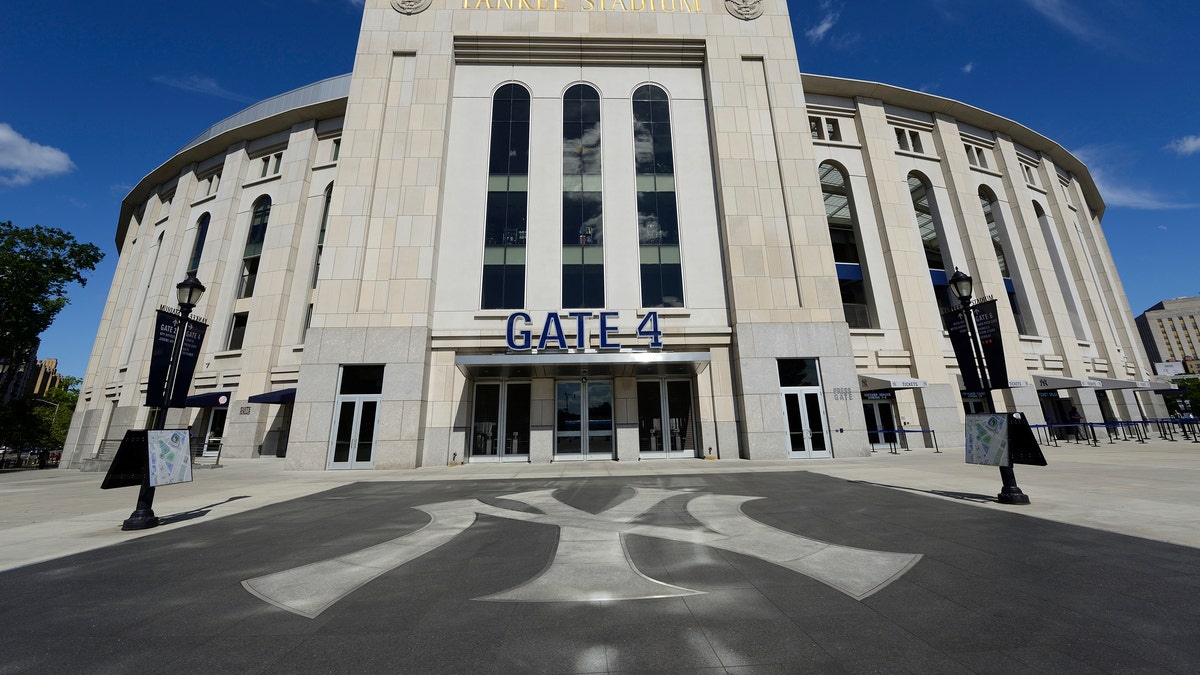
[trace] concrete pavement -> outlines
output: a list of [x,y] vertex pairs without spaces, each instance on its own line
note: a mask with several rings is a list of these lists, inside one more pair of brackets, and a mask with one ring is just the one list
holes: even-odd
[[1072,442],[1044,449],[1049,466],[1016,466],[1017,482],[1033,502],[1024,506],[1005,506],[994,500],[1002,484],[995,468],[967,465],[959,452],[935,453],[925,448],[896,454],[881,452],[864,459],[761,461],[725,460],[691,460],[623,462],[555,462],[549,465],[485,464],[420,468],[414,471],[356,471],[284,472],[282,459],[223,460],[221,468],[198,468],[191,483],[157,489],[155,512],[165,524],[142,532],[121,532],[120,527],[137,502],[137,489],[100,490],[103,474],[59,470],[0,472],[0,571],[146,536],[359,482],[622,476],[667,476],[684,473],[807,471],[1045,519],[1200,548],[1200,443],[1155,440],[1142,443],[1127,441],[1093,447]]
[[961,453],[924,450],[877,453],[868,458],[772,462],[732,460],[693,460],[625,462],[561,462],[545,465],[514,463],[431,467],[408,471],[285,472],[279,459],[224,460],[221,468],[195,470],[193,483],[158,488],[154,511],[166,521],[163,526],[140,532],[122,532],[119,525],[135,508],[136,488],[99,490],[103,475],[63,470],[34,470],[0,473],[0,571],[114,544],[359,482],[469,480],[806,471],[1059,522],[1200,548],[1200,442],[1152,440],[1144,444],[1128,441],[1093,446],[1071,443],[1045,447],[1048,467],[1016,466],[1017,483],[1032,498],[1029,506],[1005,506],[994,501],[1001,485],[997,470],[964,463]]
[[1021,507],[995,505],[998,470],[963,464],[961,454],[920,450],[853,460],[797,462],[694,461],[442,467],[403,472],[289,473],[274,459],[248,460],[197,472],[194,483],[160,489],[155,506],[165,525],[139,534],[118,531],[136,496],[135,489],[100,491],[96,474],[50,471],[0,475],[0,548],[10,569],[0,573],[0,625],[7,627],[0,672],[407,672],[422,673],[769,672],[1196,672],[1200,667],[1199,444],[1163,443],[1047,447],[1048,467],[1017,467],[1018,481],[1034,502]]

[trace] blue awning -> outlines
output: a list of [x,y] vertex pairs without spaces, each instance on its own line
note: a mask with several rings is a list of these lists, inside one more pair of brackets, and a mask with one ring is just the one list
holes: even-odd
[[291,404],[295,401],[296,388],[287,388],[285,389],[254,395],[249,397],[248,402],[253,403],[282,404]]
[[185,407],[199,407],[203,408],[214,407],[223,407],[228,405],[232,394],[228,391],[220,391],[218,392],[210,392],[189,396],[184,403]]

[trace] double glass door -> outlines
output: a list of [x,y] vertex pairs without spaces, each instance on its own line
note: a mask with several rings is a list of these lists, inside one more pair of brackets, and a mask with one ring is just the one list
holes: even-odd
[[378,408],[380,401],[378,396],[339,396],[337,403],[337,416],[333,434],[332,450],[329,465],[329,469],[372,469],[374,444],[377,426]]
[[693,413],[691,383],[685,380],[651,380],[637,382],[637,395],[639,434],[639,457],[645,458],[696,457],[696,437]]
[[825,414],[821,387],[782,387],[782,394],[785,413],[788,425],[789,448],[789,458],[829,458],[831,454],[825,422]]
[[556,383],[556,401],[555,458],[559,460],[580,459],[610,459],[614,457],[615,444],[613,414],[614,410],[612,385],[610,381],[581,381],[560,381]]
[[868,439],[873,449],[879,449],[888,448],[897,443],[897,428],[892,401],[883,401],[868,401],[863,403],[864,414],[868,433]]
[[475,389],[474,415],[470,443],[470,462],[500,461],[528,461],[530,437],[530,405],[531,385],[527,383],[478,383]]

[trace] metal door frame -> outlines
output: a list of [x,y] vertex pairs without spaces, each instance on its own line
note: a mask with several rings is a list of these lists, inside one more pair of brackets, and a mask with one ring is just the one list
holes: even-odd
[[[382,394],[343,394],[336,397],[334,405],[334,415],[328,449],[327,469],[336,470],[373,469],[378,431],[382,400]],[[355,403],[350,440],[350,452],[347,462],[339,463],[334,461],[334,455],[336,448],[336,440],[340,422],[340,411],[343,403]],[[357,455],[357,446],[360,438],[363,403],[372,402],[376,403],[376,412],[373,423],[370,458],[368,462],[359,462],[354,459]]]
[[[782,407],[785,424],[785,432],[788,437],[788,445],[787,450],[789,458],[832,458],[831,440],[827,424],[828,417],[825,405],[823,389],[819,386],[790,386],[781,388],[780,402]],[[801,404],[798,409],[802,417],[802,424],[804,431],[804,451],[795,451],[791,449],[790,428],[790,421],[788,417],[787,398],[788,394],[797,395]],[[822,426],[821,434],[825,440],[825,450],[814,450],[812,442],[812,426],[808,413],[805,396],[810,394],[817,397]]]

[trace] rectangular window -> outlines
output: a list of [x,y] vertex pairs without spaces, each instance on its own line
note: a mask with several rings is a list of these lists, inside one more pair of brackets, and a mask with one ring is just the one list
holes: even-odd
[[239,285],[238,299],[253,297],[254,290],[259,266],[260,256],[254,256],[256,257],[244,258],[242,272]]
[[215,194],[219,186],[220,174],[216,173],[202,179],[200,189],[200,197],[206,197]]
[[332,147],[330,161],[336,161],[339,159],[341,139],[337,138],[332,141]]
[[836,141],[840,142],[842,139],[841,137],[839,123],[836,119],[826,118],[825,122],[826,134],[826,138],[831,141]]
[[229,334],[226,346],[227,350],[242,350],[248,319],[248,312],[240,312],[234,314],[232,320]]
[[265,177],[268,175],[270,164],[270,157],[264,157],[260,160],[261,164],[260,177]]
[[895,131],[896,138],[899,149],[905,151],[909,151],[910,149],[908,138],[905,130],[897,128]]
[[810,130],[811,136],[814,140],[823,140],[823,131],[821,118],[817,117],[809,117]]
[[923,149],[920,134],[915,131],[910,131],[909,135],[911,142],[912,151],[916,153],[923,153]]

